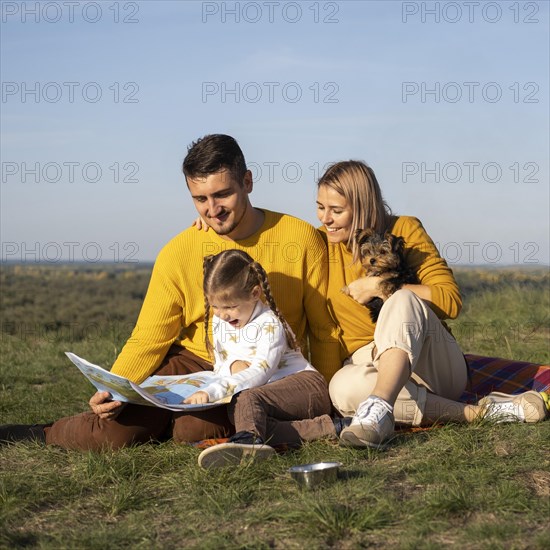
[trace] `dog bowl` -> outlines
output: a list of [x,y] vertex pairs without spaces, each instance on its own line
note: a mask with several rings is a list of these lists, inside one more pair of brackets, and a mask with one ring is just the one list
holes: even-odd
[[297,482],[300,487],[308,489],[313,489],[322,483],[336,481],[339,468],[343,465],[339,462],[319,462],[321,463],[316,463],[293,466],[289,470],[291,477]]

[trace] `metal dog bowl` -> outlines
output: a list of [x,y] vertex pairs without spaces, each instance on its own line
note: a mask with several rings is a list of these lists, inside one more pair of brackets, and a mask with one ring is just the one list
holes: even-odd
[[331,482],[336,480],[338,471],[343,464],[339,462],[319,462],[321,463],[316,463],[293,466],[288,470],[292,478],[297,482],[300,487],[308,489],[312,489],[325,482]]

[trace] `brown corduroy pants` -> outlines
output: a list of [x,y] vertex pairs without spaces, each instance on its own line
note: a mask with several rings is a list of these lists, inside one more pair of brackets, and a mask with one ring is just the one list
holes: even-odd
[[329,436],[336,437],[334,425],[331,416],[331,403],[326,382],[323,376],[316,371],[301,371],[265,385],[245,390],[236,395],[228,406],[229,417],[237,432],[246,431],[258,435],[269,445],[280,445],[299,446],[302,442]]
[[[249,431],[259,435],[272,445],[287,444],[293,446],[305,441],[335,435],[334,426],[330,416],[331,405],[326,382],[317,371],[304,371],[263,386],[244,391],[236,395],[230,405],[217,407],[200,412],[181,413],[155,407],[127,404],[114,420],[103,420],[91,411],[60,419],[45,429],[47,444],[75,450],[91,450],[116,449],[131,445],[172,438],[178,442],[193,442],[211,438],[227,438],[235,432],[235,423],[239,431]],[[212,369],[212,365],[180,346],[172,345],[155,375],[183,375]]]

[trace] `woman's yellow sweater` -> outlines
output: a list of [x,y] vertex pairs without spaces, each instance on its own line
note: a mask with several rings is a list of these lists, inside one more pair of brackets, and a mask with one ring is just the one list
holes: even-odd
[[[462,304],[460,293],[451,269],[440,255],[435,245],[417,218],[407,216],[393,217],[390,232],[405,239],[404,257],[407,263],[415,272],[421,284],[430,286],[432,295],[431,307],[441,320],[458,317]],[[347,357],[373,340],[375,326],[371,319],[367,308],[341,292],[342,288],[365,274],[359,261],[353,265],[352,255],[345,243],[328,243],[329,259],[329,272],[328,305],[334,320],[340,329],[340,339],[343,349],[343,358]],[[324,235],[326,242],[326,228],[319,228]]]

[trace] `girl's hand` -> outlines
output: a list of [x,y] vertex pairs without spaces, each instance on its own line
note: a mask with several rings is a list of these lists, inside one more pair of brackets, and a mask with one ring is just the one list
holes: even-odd
[[[379,283],[383,279],[380,277],[373,276],[369,277],[363,277],[352,282],[341,290],[359,303],[364,305],[374,298],[379,297],[385,300],[386,298],[381,292],[379,288]],[[347,292],[343,289],[347,288]]]
[[231,364],[230,369],[231,374],[236,374],[246,369],[250,366],[250,363],[245,361],[240,360],[236,360]]
[[209,394],[203,391],[198,391],[193,394],[187,398],[182,402],[185,404],[201,404],[208,403],[209,401]]
[[209,227],[203,219],[199,216],[193,221],[192,226],[196,227],[199,231],[202,230],[206,232],[209,230]]

